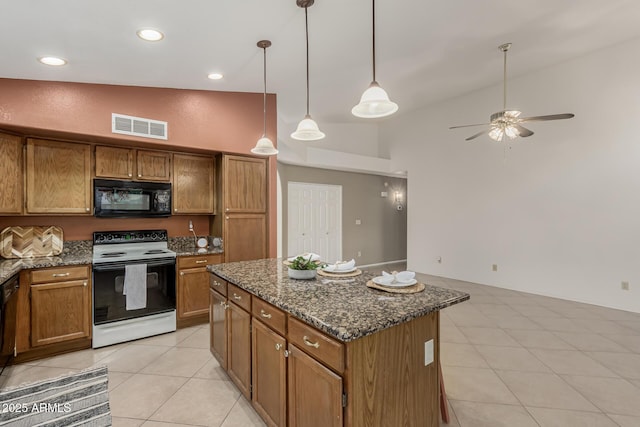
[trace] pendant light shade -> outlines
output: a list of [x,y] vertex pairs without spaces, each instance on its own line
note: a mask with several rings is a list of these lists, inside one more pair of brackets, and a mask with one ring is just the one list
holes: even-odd
[[308,141],[319,140],[325,138],[325,134],[319,130],[318,124],[311,118],[309,111],[309,54],[308,15],[307,8],[314,4],[314,0],[296,0],[296,4],[300,7],[305,9],[305,24],[306,46],[306,116],[299,122],[296,131],[291,134],[292,139]]
[[266,136],[266,62],[266,48],[272,45],[269,40],[261,40],[256,45],[263,50],[263,78],[264,82],[263,105],[263,135],[257,142],[256,146],[250,151],[254,154],[266,156],[275,155],[279,152],[274,146],[273,142]]
[[376,80],[375,35],[375,0],[372,0],[372,60],[373,78],[371,84],[365,91],[361,97],[360,103],[352,108],[352,114],[357,117],[366,118],[377,118],[389,116],[398,110],[398,105],[390,100],[388,95],[385,90],[381,88]]

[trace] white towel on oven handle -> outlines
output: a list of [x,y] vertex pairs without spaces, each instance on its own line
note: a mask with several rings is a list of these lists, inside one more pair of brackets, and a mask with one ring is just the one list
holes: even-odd
[[146,308],[147,304],[147,264],[133,264],[125,266],[125,273],[123,289],[123,293],[126,297],[126,310],[134,310]]

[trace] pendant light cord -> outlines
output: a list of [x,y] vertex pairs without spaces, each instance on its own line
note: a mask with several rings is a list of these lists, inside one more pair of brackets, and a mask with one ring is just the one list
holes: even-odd
[[263,47],[263,78],[264,82],[263,105],[263,137],[266,137],[266,98],[267,93],[266,65],[266,47]]
[[373,82],[376,82],[376,64],[375,31],[375,0],[372,0],[372,54],[373,68],[372,66],[373,72]]
[[507,93],[507,52],[508,48],[503,50],[504,55],[504,59],[503,74],[504,74],[503,81],[503,111],[506,111]]
[[306,115],[309,116],[309,104],[310,106],[309,99],[309,47],[308,24],[308,15],[307,11],[308,7],[305,7],[305,23],[306,45],[306,102]]

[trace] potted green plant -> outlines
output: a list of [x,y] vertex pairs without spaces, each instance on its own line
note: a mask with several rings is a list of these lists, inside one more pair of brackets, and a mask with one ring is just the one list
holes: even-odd
[[311,260],[311,255],[308,259],[302,256],[297,256],[288,266],[288,277],[295,279],[314,279],[316,276],[316,270],[324,265],[325,264],[318,261]]

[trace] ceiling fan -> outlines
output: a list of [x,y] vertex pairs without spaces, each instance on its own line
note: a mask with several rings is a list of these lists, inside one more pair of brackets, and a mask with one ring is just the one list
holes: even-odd
[[535,133],[521,125],[524,123],[538,121],[543,121],[567,119],[573,118],[575,114],[569,113],[539,116],[526,117],[520,118],[521,112],[516,110],[507,110],[506,104],[507,90],[507,53],[511,46],[511,43],[504,43],[497,48],[504,53],[504,78],[503,87],[504,91],[503,102],[503,110],[490,115],[490,123],[455,126],[448,128],[452,129],[479,126],[489,126],[489,128],[475,134],[465,139],[467,141],[472,140],[484,134],[488,134],[490,138],[496,141],[502,141],[506,138],[513,140],[518,137],[528,137]]

